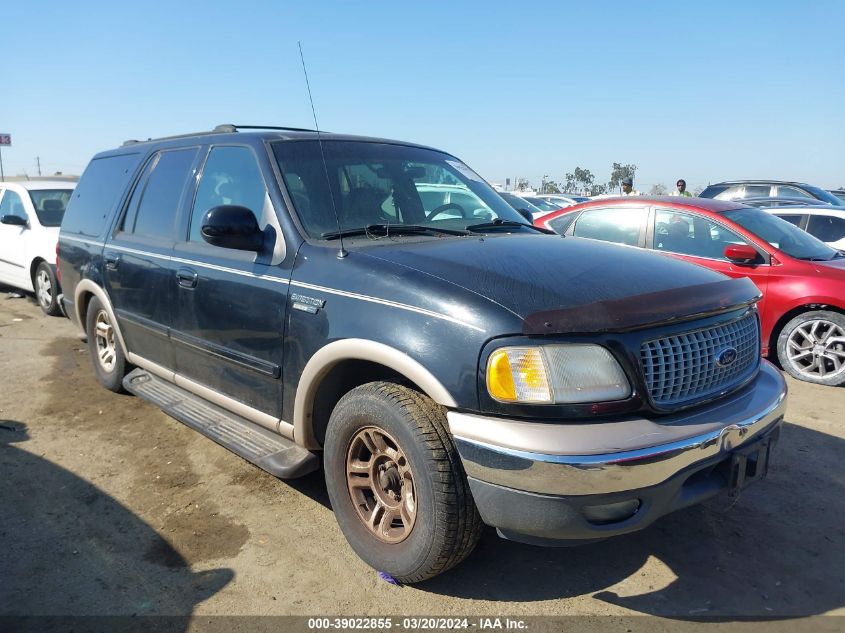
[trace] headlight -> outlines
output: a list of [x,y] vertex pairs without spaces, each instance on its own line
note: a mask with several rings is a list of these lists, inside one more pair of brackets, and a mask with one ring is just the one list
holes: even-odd
[[610,401],[623,399],[631,395],[631,387],[620,365],[608,350],[598,345],[590,344],[570,344],[566,345],[547,345],[532,347],[504,347],[493,352],[487,361],[487,388],[491,396],[498,401],[528,403],[577,403]]

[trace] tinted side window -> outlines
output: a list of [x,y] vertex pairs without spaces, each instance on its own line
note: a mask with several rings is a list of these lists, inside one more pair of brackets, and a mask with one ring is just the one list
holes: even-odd
[[749,244],[741,236],[721,225],[699,216],[667,209],[657,209],[655,220],[654,249],[697,257],[727,260],[723,253],[727,245],[745,245]]
[[[731,200],[736,198],[740,196],[741,185],[732,185],[725,188],[720,192],[712,197],[716,199],[723,200]],[[764,195],[768,196],[768,192],[768,188],[766,189],[767,193]]]
[[595,239],[634,246],[638,246],[641,229],[647,217],[648,209],[644,207],[640,208],[623,207],[584,211],[576,223],[574,231],[575,236]]
[[829,216],[811,215],[809,219],[807,230],[810,234],[825,242],[834,242],[845,238],[845,218]]
[[744,197],[746,198],[765,197],[770,197],[771,187],[768,185],[748,185],[745,189]]
[[98,238],[104,234],[108,221],[121,195],[125,189],[141,158],[139,153],[131,153],[95,159],[88,165],[73,193],[62,221],[62,231]]
[[[147,180],[138,184],[142,187],[131,233],[156,238],[175,238],[175,221],[181,199],[197,152],[197,148],[161,151],[147,169],[151,170]],[[124,230],[130,231],[129,223],[125,222]],[[133,194],[133,199],[139,194]]]
[[147,162],[141,175],[138,179],[129,201],[126,212],[123,217],[118,230],[132,232],[141,198],[150,173],[158,160],[160,154],[154,154]]
[[799,214],[777,214],[777,218],[778,217],[796,226],[800,226],[803,216]]
[[264,205],[266,190],[259,166],[251,149],[244,147],[231,147],[223,146],[212,148],[204,167],[192,210],[190,232],[190,241],[203,241],[201,235],[201,222],[204,215],[211,208],[225,204],[242,206],[251,210],[257,218],[261,215]]
[[10,190],[6,190],[0,202],[0,217],[7,215],[12,215],[27,219],[27,216],[24,208],[22,199],[17,193]]
[[801,199],[814,200],[813,196],[797,188],[789,186],[778,186],[777,193],[778,198],[779,197]]

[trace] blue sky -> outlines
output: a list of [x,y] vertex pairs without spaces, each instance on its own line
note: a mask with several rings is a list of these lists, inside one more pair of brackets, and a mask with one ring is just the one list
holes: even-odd
[[325,130],[390,137],[432,145],[457,154],[491,182],[522,176],[537,184],[544,174],[557,181],[578,165],[607,181],[613,161],[638,164],[637,188],[686,178],[691,187],[732,178],[769,178],[801,180],[828,187],[845,185],[845,49],[841,41],[845,2],[558,2],[253,2],[30,2],[5,3],[0,51],[4,78],[0,101],[0,132],[12,133],[14,146],[1,151],[6,174],[36,173],[35,156],[41,156],[42,172],[80,173],[92,155],[129,139],[202,130],[224,122],[313,127],[297,45],[302,40],[320,125]]

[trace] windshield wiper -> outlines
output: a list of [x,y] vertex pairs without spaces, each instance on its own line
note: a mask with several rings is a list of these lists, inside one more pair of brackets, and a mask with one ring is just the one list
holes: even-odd
[[492,221],[468,226],[466,227],[467,231],[477,232],[481,231],[498,229],[503,228],[514,228],[521,227],[533,229],[538,232],[545,233],[553,233],[553,231],[546,230],[527,223],[510,220],[504,220],[500,218],[497,218]]
[[380,236],[399,235],[435,234],[456,235],[460,236],[469,234],[466,230],[451,229],[421,225],[405,224],[395,224],[377,223],[355,228],[349,228],[338,231],[325,232],[321,234],[321,238],[328,240],[336,239],[340,237],[363,235],[375,235]]

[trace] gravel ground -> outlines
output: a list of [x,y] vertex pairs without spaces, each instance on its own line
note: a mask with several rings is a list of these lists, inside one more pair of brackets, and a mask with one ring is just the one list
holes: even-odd
[[333,518],[320,472],[290,483],[277,480],[136,398],[107,392],[96,383],[87,350],[68,320],[44,317],[31,298],[7,298],[8,289],[0,287],[0,535],[0,615],[170,614],[175,615],[386,615],[423,614],[483,616],[659,615],[671,622],[746,615],[759,619],[845,613],[845,477],[842,466],[845,444],[845,390],[789,381],[791,394],[786,421],[767,479],[746,490],[734,503],[725,496],[669,516],[640,533],[570,550],[537,548],[503,541],[488,529],[473,556],[453,571],[415,587],[394,587],[384,582],[351,552]]

